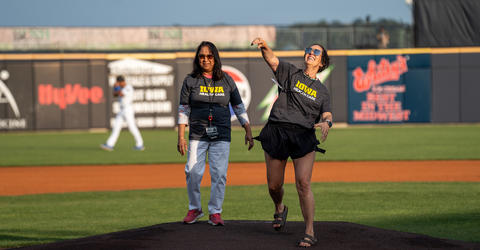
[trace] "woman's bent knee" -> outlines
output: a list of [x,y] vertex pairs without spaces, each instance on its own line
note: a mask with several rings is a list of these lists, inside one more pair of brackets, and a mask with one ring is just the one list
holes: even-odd
[[300,194],[309,194],[307,193],[311,192],[311,186],[310,181],[307,181],[297,180],[296,184],[297,192]]
[[268,186],[270,194],[271,193],[277,193],[282,191],[283,185],[281,184],[269,184]]

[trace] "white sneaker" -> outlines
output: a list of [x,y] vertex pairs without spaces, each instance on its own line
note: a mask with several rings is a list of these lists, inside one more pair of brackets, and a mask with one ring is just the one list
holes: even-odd
[[101,144],[100,147],[104,150],[109,151],[113,151],[114,149],[114,148],[105,144]]

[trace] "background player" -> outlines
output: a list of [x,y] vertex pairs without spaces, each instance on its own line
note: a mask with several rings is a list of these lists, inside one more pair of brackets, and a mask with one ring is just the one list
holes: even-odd
[[106,143],[101,145],[101,148],[108,151],[112,151],[115,145],[122,128],[124,119],[126,121],[130,132],[133,136],[136,144],[134,150],[142,151],[145,149],[143,144],[143,140],[139,131],[135,123],[134,111],[132,106],[134,90],[132,86],[126,83],[124,76],[118,76],[114,85],[114,91],[113,93],[114,97],[117,97],[120,104],[120,112],[117,113],[113,127],[112,132]]

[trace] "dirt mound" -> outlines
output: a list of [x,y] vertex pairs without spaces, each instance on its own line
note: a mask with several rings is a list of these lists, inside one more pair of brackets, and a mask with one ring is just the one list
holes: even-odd
[[[304,222],[287,222],[287,232],[279,233],[272,230],[270,222],[260,221],[227,221],[224,227],[214,227],[206,223],[206,221],[202,221],[196,224],[188,225],[178,222],[161,224],[147,227],[83,238],[21,248],[34,250],[41,249],[120,249],[259,249],[298,249],[294,243],[303,236]],[[437,238],[416,234],[383,229],[345,222],[315,222],[315,227],[318,243],[314,248],[319,249],[430,249],[480,249],[480,243],[471,243]]]

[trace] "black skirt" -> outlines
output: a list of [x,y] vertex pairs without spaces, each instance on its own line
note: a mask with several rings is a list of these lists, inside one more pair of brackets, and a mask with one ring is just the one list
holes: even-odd
[[286,160],[289,156],[293,159],[300,158],[311,152],[315,151],[325,153],[325,150],[317,147],[320,143],[316,137],[315,133],[315,129],[308,129],[298,125],[289,123],[276,122],[268,121],[264,128],[261,130],[260,135],[254,138],[255,139],[261,142],[263,150],[268,153],[272,157],[281,160]]

